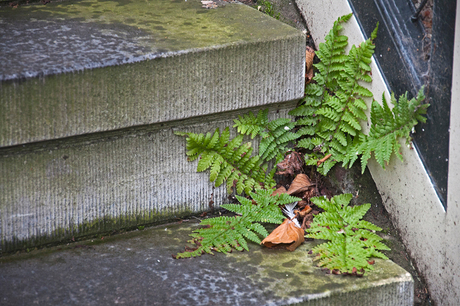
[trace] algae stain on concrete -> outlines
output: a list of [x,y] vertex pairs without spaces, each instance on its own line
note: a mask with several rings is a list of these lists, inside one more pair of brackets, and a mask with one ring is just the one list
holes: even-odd
[[[104,31],[107,35],[116,34],[118,29],[132,34],[140,45],[151,47],[155,50],[173,51],[233,43],[239,41],[255,41],[268,28],[276,29],[281,35],[294,33],[289,26],[280,26],[275,20],[244,5],[225,3],[213,10],[202,8],[201,2],[197,0],[174,2],[166,0],[132,1],[126,0],[98,2],[94,0],[76,1],[67,1],[49,4],[45,6],[41,5],[23,6],[15,10],[7,9],[0,10],[0,18],[3,22],[20,18],[30,21],[44,21],[66,25],[70,25],[74,22],[82,24],[89,24],[110,25],[110,28],[105,27]],[[254,18],[246,18],[245,25],[240,22],[241,18],[247,17],[248,10]],[[92,30],[91,26],[88,30]]]
[[[92,237],[98,237],[109,236],[120,231],[128,231],[133,230],[141,226],[149,226],[166,222],[180,218],[192,215],[192,211],[185,209],[185,210],[171,213],[165,212],[159,212],[152,210],[141,212],[134,214],[122,215],[115,217],[107,216],[90,221],[85,221],[79,224],[70,224],[64,227],[60,227],[48,233],[40,233],[25,239],[15,236],[9,237],[9,239],[2,239],[0,247],[0,251],[7,253],[20,250],[25,250],[32,248],[67,243],[72,241],[86,239]],[[163,234],[173,235],[173,230],[167,229]],[[181,231],[187,229],[180,229]]]
[[250,266],[256,269],[256,273],[248,276],[255,284],[262,283],[269,286],[268,290],[276,296],[287,299],[296,295],[297,290],[303,290],[312,285],[308,281],[307,275],[313,275],[317,269],[314,264],[311,256],[307,256],[307,245],[303,245],[294,252],[290,252],[286,250],[271,250],[260,247],[254,247],[255,250],[250,252],[234,253],[227,255],[237,261],[234,266]]
[[376,259],[375,267],[374,271],[367,272],[364,276],[359,278],[340,275],[327,274],[316,266],[313,255],[308,255],[307,252],[319,243],[315,241],[307,241],[294,252],[290,252],[286,250],[272,250],[256,246],[251,246],[250,252],[232,253],[228,255],[235,261],[232,268],[236,270],[240,269],[244,271],[244,267],[250,267],[256,271],[254,274],[248,276],[256,286],[263,283],[274,295],[283,299],[298,303],[304,301],[303,297],[313,294],[317,298],[321,298],[329,295],[333,292],[346,288],[348,290],[362,290],[367,288],[374,282],[379,282],[385,284],[392,282],[401,276],[404,271],[398,266],[388,260],[387,261]]

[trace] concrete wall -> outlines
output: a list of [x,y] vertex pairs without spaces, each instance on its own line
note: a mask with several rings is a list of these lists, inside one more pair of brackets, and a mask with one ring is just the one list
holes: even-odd
[[[410,149],[403,144],[401,150],[404,162],[392,158],[389,166],[384,171],[374,160],[370,161],[368,166],[395,225],[400,230],[401,235],[417,266],[425,277],[433,300],[440,305],[457,305],[460,300],[460,225],[460,161],[460,27],[459,18],[457,16],[456,31],[451,112],[450,145],[447,212],[443,207],[435,191],[428,175],[416,150]],[[338,17],[350,13],[351,9],[347,1],[339,0],[314,1],[310,0],[296,0],[297,4],[305,18],[316,44],[322,41]],[[373,61],[372,68],[373,83],[369,87],[377,99],[385,92],[388,99],[389,94],[377,65]],[[359,44],[364,38],[356,19],[352,18],[345,26],[345,33],[349,38],[350,44]],[[459,5],[457,5],[457,15],[460,16]]]

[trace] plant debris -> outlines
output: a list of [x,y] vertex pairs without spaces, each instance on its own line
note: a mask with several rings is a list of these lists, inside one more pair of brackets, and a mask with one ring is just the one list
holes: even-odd
[[278,175],[289,175],[293,176],[297,173],[301,173],[303,171],[304,161],[303,157],[302,157],[301,153],[295,151],[291,151],[290,153],[286,155],[285,159],[281,162],[277,164],[277,167],[280,171],[277,172]]
[[202,3],[202,7],[208,9],[212,9],[217,8],[217,4],[213,1],[208,1],[202,0],[201,3]]
[[296,203],[292,203],[285,206],[283,211],[287,217],[280,226],[279,226],[268,235],[261,243],[265,246],[271,248],[278,245],[290,251],[294,251],[304,241],[304,237],[305,231],[301,227],[296,217],[296,215],[293,209],[296,205]]

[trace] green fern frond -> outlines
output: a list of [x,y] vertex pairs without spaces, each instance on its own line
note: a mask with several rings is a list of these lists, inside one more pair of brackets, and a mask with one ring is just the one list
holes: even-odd
[[[319,156],[315,154],[307,154],[306,158],[320,157],[318,160],[327,155],[332,153],[332,158],[318,166],[318,171],[326,175],[333,165],[343,160],[352,161],[347,157],[349,146],[353,141],[355,137],[359,138],[361,133],[360,121],[367,121],[366,112],[367,106],[363,99],[372,97],[372,93],[360,84],[363,82],[371,82],[370,71],[370,65],[375,46],[372,41],[376,38],[377,26],[369,39],[362,43],[359,47],[353,46],[348,54],[344,53],[347,42],[347,37],[341,34],[342,22],[349,19],[350,15],[338,19],[326,38],[326,42],[320,45],[316,53],[320,60],[315,66],[318,70],[313,79],[316,82],[306,85],[306,96],[299,106],[289,114],[302,117],[297,122],[299,137],[322,137],[321,152],[325,155]],[[301,141],[300,146],[312,150],[310,141]]]
[[347,21],[351,18],[352,14],[351,14],[340,17],[336,22],[335,20],[333,27],[325,38],[325,42],[320,44],[316,54],[321,61],[313,66],[318,69],[319,73],[315,75],[314,79],[317,83],[320,86],[326,87],[330,89],[335,90],[337,86],[337,80],[340,75],[342,68],[341,64],[345,59],[345,49],[348,44],[348,37],[340,33],[343,28],[341,24]]
[[[341,34],[342,22],[349,19],[351,15],[347,15],[335,22],[333,28],[326,37],[326,42],[320,45],[316,53],[320,60],[318,64],[314,65],[317,69],[312,83],[307,85],[305,91],[305,97],[300,103],[290,114],[298,117],[296,124],[298,128],[297,135],[302,138],[298,141],[298,147],[314,151],[304,155],[307,165],[318,165],[317,171],[325,176],[335,164],[340,163],[345,167],[351,167],[356,160],[361,156],[361,163],[363,172],[373,152],[378,163],[383,167],[389,162],[390,157],[394,154],[401,159],[399,138],[404,137],[410,142],[410,131],[418,121],[425,122],[426,109],[428,105],[420,105],[423,98],[421,92],[416,99],[407,100],[407,94],[401,97],[397,103],[392,95],[393,111],[384,100],[382,107],[374,101],[371,108],[371,118],[372,126],[369,136],[364,135],[361,130],[361,123],[368,120],[366,113],[367,107],[365,100],[373,97],[373,93],[362,85],[372,81],[370,66],[375,47],[374,42],[377,36],[378,24],[369,38],[358,47],[352,46],[348,54],[344,53],[347,42],[346,36]],[[330,158],[323,162],[318,162],[330,154]]]
[[370,257],[388,258],[378,250],[388,250],[390,249],[381,242],[382,239],[372,231],[380,231],[380,228],[371,223],[361,219],[370,208],[370,203],[352,207],[348,205],[352,198],[352,194],[342,194],[335,196],[329,200],[325,197],[316,197],[311,199],[312,202],[326,211],[316,216],[314,220],[311,224],[306,237],[310,238],[331,240],[312,249],[313,253],[318,254],[319,265],[331,270],[338,270],[343,273],[355,273],[362,270],[367,271],[374,269],[368,262]]
[[408,101],[407,97],[407,93],[399,98],[397,103],[393,93],[391,97],[391,103],[395,106],[391,110],[383,94],[382,99],[382,106],[375,101],[372,102],[371,117],[371,128],[368,136],[362,138],[361,144],[356,148],[357,152],[362,155],[361,161],[362,171],[363,173],[372,152],[378,163],[384,168],[389,161],[393,153],[402,161],[402,157],[399,151],[400,147],[399,138],[406,138],[406,144],[410,144],[411,139],[410,134],[414,127],[419,122],[426,122],[425,114],[430,104],[421,104],[425,97],[423,93],[425,87],[422,87],[415,98]]
[[[333,92],[333,96],[326,92],[324,92],[322,106],[317,110],[316,115],[320,116],[317,134],[321,136],[324,140],[323,150],[322,151],[325,155],[332,154],[332,158],[336,161],[343,160],[348,150],[348,145],[346,133],[354,137],[361,134],[361,127],[358,121],[366,121],[367,117],[365,113],[367,107],[363,99],[367,97],[372,97],[372,93],[361,85],[360,82],[370,82],[370,64],[374,49],[373,38],[375,35],[363,43],[358,48],[353,45],[347,57],[342,57],[343,61],[339,63],[344,67],[336,79],[338,87]],[[328,169],[322,169],[321,172],[327,175]],[[320,167],[326,167],[331,165],[321,163]],[[329,93],[333,88],[328,87]],[[378,27],[378,23],[374,33]]]
[[215,183],[216,188],[226,182],[228,194],[232,192],[235,185],[237,194],[244,192],[248,193],[254,189],[267,188],[272,188],[275,184],[272,173],[267,173],[267,168],[262,166],[263,160],[258,156],[252,156],[253,149],[250,143],[242,144],[243,138],[242,134],[230,140],[230,134],[227,127],[220,135],[218,128],[213,134],[175,133],[182,136],[187,136],[187,154],[189,162],[199,158],[197,169],[198,173],[210,169],[210,181]]
[[261,139],[259,146],[259,155],[262,160],[268,161],[276,157],[276,163],[280,162],[284,157],[284,153],[287,151],[287,147],[290,142],[295,140],[300,136],[290,131],[295,127],[295,123],[287,118],[280,118],[270,121],[268,118],[268,109],[258,111],[257,117],[251,112],[242,116],[238,116],[238,119],[234,119],[234,126],[241,135],[251,135],[251,139],[259,135]]
[[191,252],[184,252],[176,254],[176,258],[180,258],[197,257],[204,253],[213,254],[213,251],[227,253],[235,249],[239,251],[248,250],[247,240],[260,244],[261,240],[259,237],[265,237],[269,234],[260,223],[270,223],[281,224],[285,218],[279,206],[302,200],[286,194],[271,196],[272,190],[259,190],[255,193],[250,192],[251,198],[256,202],[255,206],[249,199],[240,196],[236,196],[240,204],[224,204],[220,206],[238,215],[232,217],[222,216],[204,220],[199,224],[206,227],[195,230],[191,235],[192,241],[197,245],[197,249]]

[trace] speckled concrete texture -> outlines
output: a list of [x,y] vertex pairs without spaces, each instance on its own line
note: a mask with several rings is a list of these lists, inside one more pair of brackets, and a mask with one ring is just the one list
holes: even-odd
[[193,259],[175,260],[171,255],[183,250],[189,233],[198,226],[195,222],[185,222],[180,224],[171,224],[109,237],[104,237],[53,248],[12,255],[0,258],[0,304],[5,305],[31,305],[35,304],[60,305],[109,305],[118,304],[141,305],[322,305],[349,305],[358,306],[381,305],[413,305],[413,282],[410,274],[390,261],[376,260],[374,271],[367,273],[361,278],[328,274],[314,266],[313,256],[307,254],[316,243],[307,241],[294,252],[283,250],[272,250],[250,243],[250,252],[236,252],[226,256],[222,254],[208,255]]
[[24,5],[17,8],[0,7],[0,100],[0,146],[8,146],[187,118],[302,98],[304,86],[305,37],[303,33],[245,5],[224,2],[215,9],[202,8],[200,0],[179,1],[153,0],[148,2],[127,0],[109,1],[84,0],[55,2],[44,5]]

